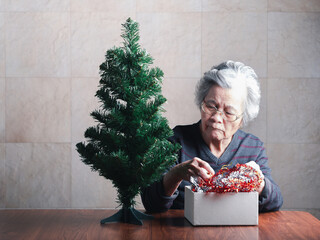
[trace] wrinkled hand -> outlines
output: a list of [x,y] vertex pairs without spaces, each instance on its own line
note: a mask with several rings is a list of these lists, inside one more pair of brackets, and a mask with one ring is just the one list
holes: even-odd
[[190,181],[191,176],[196,178],[200,177],[204,179],[207,179],[216,173],[214,171],[208,163],[198,158],[194,158],[190,160],[179,164],[174,167],[164,175],[163,181],[164,193],[167,196],[172,196],[172,195],[177,189],[182,180]]
[[260,194],[264,188],[265,186],[264,175],[261,170],[259,165],[255,162],[253,161],[251,161],[245,164],[255,169],[259,174],[263,181],[262,182],[260,186],[257,190],[258,193]]
[[178,177],[182,180],[190,181],[191,176],[196,178],[200,177],[204,179],[208,179],[209,178],[216,173],[214,171],[211,167],[207,162],[195,157],[195,158],[177,165],[175,170]]

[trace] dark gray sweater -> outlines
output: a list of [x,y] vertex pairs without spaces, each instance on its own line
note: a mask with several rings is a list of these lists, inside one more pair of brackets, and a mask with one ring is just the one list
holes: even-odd
[[[179,153],[177,164],[187,161],[195,157],[197,157],[208,162],[215,171],[216,172],[221,169],[222,165],[231,164],[227,167],[233,167],[238,163],[243,164],[254,160],[259,166],[265,177],[265,187],[259,197],[259,211],[262,212],[279,210],[283,203],[283,199],[279,188],[273,180],[271,176],[271,170],[268,166],[268,160],[265,149],[262,142],[256,137],[239,130],[234,135],[231,142],[223,154],[220,158],[214,156],[202,138],[200,131],[199,122],[194,125],[178,126],[174,128],[174,135],[170,140],[181,144],[182,148]],[[175,193],[169,197],[165,196],[163,186],[162,180],[161,180],[142,190],[141,198],[144,206],[147,212],[162,212],[171,209],[184,209],[184,187],[191,184],[186,181],[182,181]]]

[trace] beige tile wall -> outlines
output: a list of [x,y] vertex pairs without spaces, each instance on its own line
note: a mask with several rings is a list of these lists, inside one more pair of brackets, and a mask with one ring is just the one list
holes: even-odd
[[70,77],[70,13],[64,12],[7,12],[5,16],[6,37],[5,44],[6,77],[39,77],[43,78],[52,77]]
[[6,108],[5,120],[6,142],[13,143],[70,143],[71,137],[71,89],[70,78],[6,78],[5,98]]
[[121,43],[121,24],[124,23],[127,18],[135,13],[134,11],[121,13],[113,12],[110,13],[106,12],[82,12],[71,12],[71,42],[68,44],[71,45],[71,71],[72,77],[99,77],[99,66],[104,60],[104,52],[114,46],[119,46]]
[[[266,144],[274,179],[279,183],[285,200],[284,208],[301,209],[320,209],[320,180],[319,176],[320,166],[320,99],[318,95],[320,88],[320,0],[231,0],[227,1],[209,0],[144,1],[140,0],[51,0],[47,1],[33,0],[18,1],[0,0],[0,208],[116,208],[116,192],[110,181],[104,179],[81,162],[75,149],[75,143],[84,140],[83,134],[86,128],[95,123],[88,114],[99,105],[94,96],[99,80],[99,66],[103,61],[106,50],[121,43],[121,25],[129,16],[140,22],[141,44],[153,56],[155,65],[159,66],[165,73],[163,93],[167,99],[165,116],[169,119],[170,126],[192,123],[199,120],[199,111],[194,104],[194,88],[201,75],[213,65],[228,59],[243,61],[255,69],[261,79],[262,97],[260,116],[244,129],[258,135]],[[138,208],[142,208],[141,201],[137,197]]]
[[70,143],[6,143],[5,177],[6,193],[5,207],[10,208],[66,208],[71,207],[71,178],[70,174],[71,170],[71,162]]

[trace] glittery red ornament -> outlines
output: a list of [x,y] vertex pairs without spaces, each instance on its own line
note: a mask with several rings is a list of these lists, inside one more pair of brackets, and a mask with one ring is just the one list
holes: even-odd
[[259,187],[263,180],[257,170],[245,164],[239,164],[229,169],[224,167],[209,179],[205,180],[199,178],[197,187],[193,186],[192,189],[194,192],[199,191],[196,189],[201,189],[201,191],[206,192],[226,193],[227,192],[247,192],[256,191]]

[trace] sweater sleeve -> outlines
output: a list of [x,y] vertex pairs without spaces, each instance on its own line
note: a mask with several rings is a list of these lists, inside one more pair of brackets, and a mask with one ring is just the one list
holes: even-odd
[[[179,190],[176,190],[172,196],[166,196],[164,193],[163,178],[164,174],[160,181],[155,182],[153,183],[149,186],[143,189],[142,190],[140,195],[141,195],[142,202],[147,212],[151,213],[164,212],[171,208],[175,199],[177,198],[179,194]],[[168,139],[171,143],[175,143],[179,142],[174,135]],[[179,160],[181,156],[180,150],[178,154],[178,158]],[[179,163],[178,159],[172,167]]]
[[268,166],[268,158],[267,158],[265,149],[262,147],[259,155],[257,161],[256,161],[265,177],[265,186],[263,190],[259,196],[259,212],[275,211],[279,210],[283,203],[283,200],[279,186],[275,183],[271,176],[271,170]]

